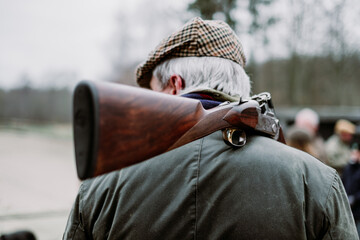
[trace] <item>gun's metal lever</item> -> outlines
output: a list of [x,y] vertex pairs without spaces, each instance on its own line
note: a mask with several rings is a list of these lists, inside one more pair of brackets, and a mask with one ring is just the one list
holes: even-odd
[[241,147],[245,145],[246,143],[246,133],[242,129],[234,128],[227,128],[223,130],[223,138],[226,144],[236,147]]
[[239,105],[235,106],[225,115],[223,119],[235,127],[223,130],[223,137],[225,142],[231,146],[240,147],[244,146],[246,142],[246,137],[245,130],[253,130],[262,134],[270,137],[276,140],[281,140],[282,142],[283,137],[281,131],[279,120],[276,118],[273,105],[271,100],[271,96],[269,92],[265,92],[253,96],[249,99],[244,100],[240,99]]

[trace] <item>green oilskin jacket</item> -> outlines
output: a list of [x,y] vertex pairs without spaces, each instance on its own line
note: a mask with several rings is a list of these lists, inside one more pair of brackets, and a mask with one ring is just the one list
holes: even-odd
[[225,145],[220,130],[208,136],[139,164],[86,181],[82,185],[70,215],[63,239],[177,239],[243,239],[247,240],[266,239],[358,239],[356,228],[342,183],[336,171],[307,154],[265,137],[251,136],[244,147],[236,149]]

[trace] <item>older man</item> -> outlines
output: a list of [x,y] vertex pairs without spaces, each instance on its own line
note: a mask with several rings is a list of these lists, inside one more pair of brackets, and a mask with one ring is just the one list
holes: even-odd
[[[221,130],[205,137],[139,164],[86,181],[82,185],[69,218],[63,239],[358,239],[354,222],[343,186],[336,172],[309,155],[266,137],[248,134],[247,144],[241,148],[232,148],[223,142]],[[237,101],[240,97],[247,98],[250,94],[250,81],[244,70],[245,58],[240,41],[228,25],[220,21],[205,21],[199,18],[194,18],[179,30],[161,42],[144,63],[137,69],[137,82],[143,87],[170,94],[199,99],[206,108],[212,108],[224,101]]]
[[335,168],[338,172],[341,177],[344,169],[344,168],[349,162],[351,158],[351,153],[350,144],[352,140],[356,130],[356,126],[349,121],[344,119],[341,119],[336,122],[334,129],[334,133],[326,142],[326,149],[328,156],[328,165]]
[[[307,152],[321,161],[326,164],[328,163],[327,155],[325,149],[325,144],[323,138],[318,134],[319,126],[319,115],[313,110],[308,108],[304,108],[299,111],[296,115],[294,124],[287,132],[287,143],[290,145]],[[300,146],[304,144],[303,148]]]

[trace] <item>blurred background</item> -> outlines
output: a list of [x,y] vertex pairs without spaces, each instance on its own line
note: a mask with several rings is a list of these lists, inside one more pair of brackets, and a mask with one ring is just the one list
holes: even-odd
[[333,132],[334,123],[340,118],[349,120],[357,125],[360,121],[360,28],[360,4],[358,0],[190,0],[183,1],[145,0],[120,1],[69,0],[0,0],[0,234],[26,229],[33,231],[38,239],[60,239],[79,185],[76,174],[72,141],[71,116],[72,90],[80,80],[109,81],[135,85],[134,69],[162,39],[194,16],[200,16],[205,19],[218,19],[227,21],[237,33],[243,44],[247,58],[246,71],[252,79],[253,93],[269,91],[284,129],[293,124],[295,114],[303,107],[313,108],[320,116],[320,133],[326,140]]

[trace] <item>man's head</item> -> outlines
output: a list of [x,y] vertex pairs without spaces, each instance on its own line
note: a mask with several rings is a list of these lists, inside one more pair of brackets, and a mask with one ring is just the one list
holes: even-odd
[[221,21],[205,21],[200,18],[194,18],[180,29],[161,42],[149,56],[146,62],[139,66],[137,70],[137,82],[141,87],[150,88],[172,94],[179,94],[181,90],[189,91],[195,89],[214,89],[228,94],[233,96],[238,95],[242,97],[248,97],[250,94],[250,81],[243,68],[246,61],[240,41],[232,29],[225,23]]
[[343,142],[348,143],[350,143],[351,142],[356,130],[356,126],[352,123],[350,121],[343,119],[341,119],[337,121],[335,125],[335,131]]
[[319,117],[317,113],[311,109],[307,108],[304,108],[297,113],[295,117],[295,126],[300,127],[298,128],[303,128],[309,131],[312,135],[316,135],[319,125]]

